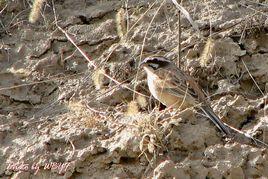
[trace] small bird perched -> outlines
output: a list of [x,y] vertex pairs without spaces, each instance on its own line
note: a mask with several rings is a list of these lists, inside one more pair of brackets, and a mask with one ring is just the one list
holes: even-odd
[[205,95],[199,86],[192,77],[186,74],[178,68],[174,63],[163,57],[149,57],[145,58],[141,64],[147,74],[147,80],[149,89],[152,95],[163,104],[167,107],[183,109],[193,106],[199,106],[201,109],[220,130],[226,135],[230,135],[230,132],[226,125],[225,125],[213,111],[209,104],[207,103]]
[[176,64],[170,61],[164,57],[157,56],[155,57],[148,57],[143,60],[140,66],[144,68],[144,69],[147,74],[147,80],[149,89],[152,95],[163,104],[168,107],[173,108],[184,109],[188,107],[194,106],[199,107],[220,130],[228,137],[234,137],[231,132],[231,131],[237,134],[237,137],[241,137],[254,144],[258,146],[263,146],[268,148],[268,144],[245,133],[239,130],[227,125],[223,123],[215,113],[208,103],[205,95],[199,86],[192,77],[186,74],[178,68],[177,68]]

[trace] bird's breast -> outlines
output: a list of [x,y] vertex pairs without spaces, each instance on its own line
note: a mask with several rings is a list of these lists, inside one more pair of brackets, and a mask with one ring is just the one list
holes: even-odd
[[180,97],[173,95],[167,92],[166,92],[165,88],[166,84],[161,80],[159,80],[157,76],[151,76],[147,78],[148,86],[151,93],[154,97],[155,98],[163,104],[168,107],[173,106],[171,107],[178,108],[185,108],[191,106],[188,102],[183,99],[183,97],[180,98]]
[[158,97],[157,87],[155,83],[155,81],[157,77],[153,76],[149,77],[147,79],[149,89],[151,93],[154,97],[155,98],[158,100],[159,100]]

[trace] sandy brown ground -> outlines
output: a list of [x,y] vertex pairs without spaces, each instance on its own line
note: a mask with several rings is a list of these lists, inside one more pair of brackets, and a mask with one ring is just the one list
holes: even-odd
[[[229,139],[225,139],[212,123],[198,111],[192,108],[182,111],[159,111],[158,104],[149,94],[145,79],[145,75],[138,67],[140,60],[149,55],[163,55],[177,62],[178,57],[179,31],[178,11],[170,1],[165,2],[159,10],[162,1],[130,0],[126,1],[112,0],[97,1],[93,0],[62,0],[46,1],[41,11],[41,15],[35,24],[27,21],[31,10],[31,0],[0,0],[0,7],[0,178],[175,178],[268,178],[268,150]],[[268,143],[267,93],[268,89],[268,40],[267,1],[254,2],[241,0],[186,1],[182,3],[199,27],[203,37],[199,36],[185,17],[181,15],[181,41],[182,53],[181,68],[196,78],[210,98],[213,109],[225,122]],[[59,26],[63,28],[96,64],[98,68],[93,68],[56,25],[55,16]],[[120,85],[104,76],[104,72],[123,84]],[[135,94],[127,88],[134,89],[146,96]]]

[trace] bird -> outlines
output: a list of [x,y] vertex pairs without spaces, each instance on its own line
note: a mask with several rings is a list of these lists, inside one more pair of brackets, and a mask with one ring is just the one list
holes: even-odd
[[[210,105],[205,94],[202,89],[197,83],[194,78],[187,74],[177,67],[175,63],[162,56],[153,56],[145,58],[140,64],[140,68],[141,66],[147,74],[147,81],[150,93],[159,101],[167,107],[172,108],[184,109],[192,106],[200,108],[217,127],[226,137],[233,138],[237,138],[240,142],[245,143],[249,143],[259,147],[263,147],[268,148],[268,144],[254,137],[228,125],[223,122],[213,110]],[[241,141],[241,139],[245,139],[245,141]],[[234,136],[233,134],[237,134]]]
[[169,108],[178,109],[182,110],[194,106],[198,106],[208,117],[217,127],[225,135],[230,136],[231,134],[228,127],[221,120],[214,112],[208,102],[205,94],[202,89],[197,83],[194,78],[187,74],[177,67],[175,63],[162,56],[154,56],[145,58],[140,64],[140,67],[143,68],[147,75],[147,82],[149,90],[153,97]]

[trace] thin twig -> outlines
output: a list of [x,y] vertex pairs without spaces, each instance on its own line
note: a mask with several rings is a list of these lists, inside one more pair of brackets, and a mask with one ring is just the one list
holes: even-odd
[[147,13],[158,1],[159,0],[155,0],[149,7],[142,15],[129,29],[126,33],[125,35],[125,39],[129,33],[136,25],[145,15],[146,13],[147,15]]
[[243,59],[242,58],[242,62],[246,69],[246,70],[251,78],[258,89],[264,98],[265,95],[262,91],[254,78],[250,72]]
[[178,21],[179,25],[178,32],[178,67],[181,68],[181,57],[182,59],[181,52],[181,45],[182,41],[181,36],[182,31],[181,30],[181,13],[179,10],[178,17]]
[[93,62],[91,58],[87,56],[87,54],[80,48],[78,46],[74,41],[72,37],[63,29],[57,24],[57,23],[56,21],[56,25],[61,32],[64,33],[64,34],[67,38],[76,48],[82,55],[90,64],[90,65],[94,67],[95,70],[97,67],[97,65]]
[[268,17],[268,14],[265,13],[256,9],[255,9],[250,6],[245,5],[242,3],[240,3],[238,4],[248,9],[252,10],[261,14],[267,17]]
[[[93,59],[87,56],[87,54],[79,47],[78,46],[74,41],[70,35],[56,23],[56,25],[60,31],[62,31],[70,42],[71,42],[82,55],[90,64],[90,65],[94,67],[94,69],[97,69],[98,68],[96,64],[92,61]],[[120,84],[121,85],[121,82],[118,81],[107,74],[103,72],[102,74],[106,77],[108,78],[117,84]],[[125,88],[137,94],[144,96],[147,96],[143,94],[138,92],[134,89],[134,90],[130,88],[125,85],[122,85]]]
[[2,12],[7,8],[8,4],[6,4],[0,12],[0,16]]
[[263,6],[268,7],[268,4],[258,2],[247,0],[245,0],[251,3],[257,4],[258,5],[262,5]]
[[179,9],[180,12],[185,15],[185,16],[191,24],[193,27],[197,32],[200,37],[201,35],[201,33],[199,29],[197,24],[194,22],[189,13],[184,7],[179,4],[178,4],[177,0],[171,0],[177,9]]
[[127,33],[129,30],[129,19],[128,6],[128,0],[126,0],[125,4],[126,18],[126,22],[127,20],[126,24],[127,22],[126,29]]
[[81,72],[81,73],[70,75],[62,77],[55,78],[47,80],[45,80],[37,82],[33,82],[25,84],[24,84],[13,86],[8,87],[0,88],[0,91],[4,90],[8,90],[17,88],[27,86],[38,84],[49,82],[57,80],[64,79],[80,75],[80,74],[84,74],[86,72]]
[[[139,65],[142,60],[143,49],[144,49],[146,38],[149,30],[152,24],[152,23],[154,20],[159,11],[164,4],[166,0],[163,0],[163,1],[160,5],[156,11],[149,24],[145,33],[145,34],[142,45],[141,50],[139,62]],[[138,69],[135,77],[135,81],[137,81],[139,72],[139,69]],[[135,83],[134,88],[135,92],[136,90],[137,85]],[[133,101],[135,98],[135,94],[133,94]]]

